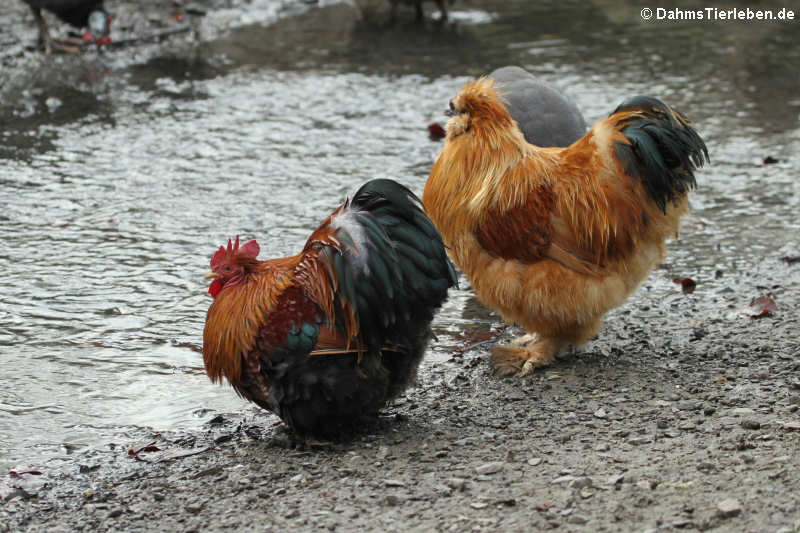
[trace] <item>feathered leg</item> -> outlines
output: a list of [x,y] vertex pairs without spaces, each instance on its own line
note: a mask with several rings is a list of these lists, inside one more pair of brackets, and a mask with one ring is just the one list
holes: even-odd
[[490,363],[495,373],[502,377],[512,376],[523,377],[532,373],[535,368],[549,365],[569,346],[579,346],[595,336],[602,325],[602,320],[598,319],[594,322],[558,336],[533,335],[529,334],[516,338],[508,345],[495,346],[490,357]]

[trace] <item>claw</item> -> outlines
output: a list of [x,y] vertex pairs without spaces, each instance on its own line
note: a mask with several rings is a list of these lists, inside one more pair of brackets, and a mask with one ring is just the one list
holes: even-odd
[[518,377],[524,377],[528,375],[532,374],[536,366],[533,359],[528,359],[523,365],[519,372],[518,372],[513,376]]

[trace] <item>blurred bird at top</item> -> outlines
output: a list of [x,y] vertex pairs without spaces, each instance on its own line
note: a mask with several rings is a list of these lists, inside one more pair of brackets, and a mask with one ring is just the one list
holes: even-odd
[[95,43],[98,47],[110,43],[110,26],[112,18],[105,10],[103,0],[22,0],[31,7],[39,27],[39,41],[48,55],[54,50],[70,53],[78,53],[81,42],[72,40],[64,41],[53,39],[50,34],[48,26],[42,13],[43,9],[54,14],[61,20],[79,29],[87,29],[82,38],[82,43]]
[[566,147],[585,135],[587,126],[583,116],[575,103],[565,94],[557,88],[538,78],[518,66],[505,66],[495,70],[488,75],[496,84],[506,101],[508,110],[518,125],[528,143],[542,147]]
[[688,193],[696,184],[694,171],[709,158],[704,142],[683,115],[653,97],[631,97],[579,139],[565,148],[536,146],[527,142],[494,81],[485,77],[465,85],[449,106],[445,145],[431,171],[422,199],[427,212],[439,229],[453,261],[464,271],[481,302],[499,311],[506,321],[522,325],[530,334],[493,349],[490,363],[498,374],[524,376],[537,367],[549,364],[569,346],[580,346],[599,332],[604,313],[621,304],[664,257],[664,240],[678,233],[680,217],[688,211]]
[[239,245],[239,239],[221,248],[212,256],[209,293],[215,299],[208,310],[202,350],[207,374],[214,383],[225,378],[242,397],[278,414],[286,424],[304,436],[328,436],[351,428],[366,416],[374,415],[387,401],[399,395],[412,382],[432,332],[430,326],[434,312],[446,298],[448,289],[456,283],[455,271],[447,257],[438,231],[421,209],[419,199],[403,186],[387,178],[367,182],[338,208],[312,233],[301,252],[295,256],[258,261],[259,247],[255,240]]
[[[423,5],[426,0],[388,0],[391,10],[391,16],[392,20],[397,19],[398,6],[413,6],[415,10],[415,15],[417,20],[423,20],[424,16],[424,12]],[[387,4],[387,0],[355,0],[356,5],[360,13],[364,15],[370,14],[379,11]],[[428,0],[436,4],[440,12],[440,21],[447,21],[449,16],[448,11],[448,4],[452,4],[453,0]]]

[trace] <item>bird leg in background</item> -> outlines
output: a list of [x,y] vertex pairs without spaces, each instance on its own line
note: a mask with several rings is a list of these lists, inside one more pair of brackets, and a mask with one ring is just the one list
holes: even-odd
[[52,41],[47,24],[39,8],[31,7],[39,29],[39,41],[44,47],[46,55],[50,55],[52,51]]
[[444,22],[448,20],[448,13],[447,6],[446,4],[447,0],[436,0],[436,3],[440,10],[441,16],[440,15],[440,20]]
[[80,53],[80,48],[81,42],[73,40],[58,40],[51,37],[48,26],[40,9],[31,7],[39,29],[39,38],[40,44],[44,47],[45,55],[50,55],[55,50],[66,53],[72,54],[76,54]]
[[495,374],[504,377],[512,376],[519,377],[525,376],[533,372],[536,367],[547,366],[553,361],[561,350],[569,344],[566,340],[554,337],[545,337],[530,335],[526,335],[513,341],[508,345],[495,346],[492,350],[490,362]]

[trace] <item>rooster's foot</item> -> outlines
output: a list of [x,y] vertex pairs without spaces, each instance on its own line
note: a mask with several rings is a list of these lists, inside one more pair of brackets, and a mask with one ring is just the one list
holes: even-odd
[[511,340],[510,343],[515,346],[525,346],[538,339],[538,335],[534,334],[526,334],[519,337],[517,337]]
[[510,345],[495,346],[492,351],[490,362],[495,374],[502,377],[512,376],[517,377],[523,377],[532,373],[535,368],[548,365],[554,360],[560,349],[562,343],[552,338],[538,338],[534,341],[530,340],[519,347],[516,342]]

